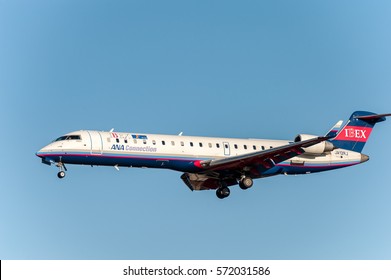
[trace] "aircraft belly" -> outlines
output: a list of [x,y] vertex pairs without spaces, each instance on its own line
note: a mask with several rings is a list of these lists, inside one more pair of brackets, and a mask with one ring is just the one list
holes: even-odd
[[348,166],[355,165],[360,163],[361,156],[357,153],[352,153],[341,156],[341,151],[335,151],[325,156],[317,157],[311,158],[313,159],[302,157],[297,157],[289,161],[278,164],[278,166],[282,167],[282,171],[281,173],[289,175],[314,173],[342,168]]
[[309,156],[304,154],[303,156],[298,156],[277,165],[281,167],[280,172],[282,174],[291,175],[312,173],[335,169],[335,168],[332,164],[331,158],[331,154],[327,154],[318,156]]

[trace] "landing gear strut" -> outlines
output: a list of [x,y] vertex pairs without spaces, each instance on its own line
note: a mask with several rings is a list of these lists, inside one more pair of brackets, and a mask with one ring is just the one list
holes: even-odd
[[58,166],[60,170],[57,175],[60,179],[64,178],[66,174],[65,171],[67,171],[67,169],[63,163],[61,162],[59,162],[56,164],[57,168]]
[[240,179],[239,184],[240,188],[244,190],[245,190],[252,187],[253,185],[253,181],[251,177],[244,176]]

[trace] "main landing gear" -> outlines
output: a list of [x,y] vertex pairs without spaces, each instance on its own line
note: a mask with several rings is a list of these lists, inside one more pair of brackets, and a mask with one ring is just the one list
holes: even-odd
[[67,169],[63,163],[61,162],[59,162],[56,164],[57,168],[58,166],[60,170],[57,174],[58,178],[62,179],[62,177],[63,179],[66,175],[65,171],[67,171]]
[[244,176],[240,179],[239,184],[240,188],[244,190],[245,190],[252,187],[253,185],[253,179],[250,177]]
[[[222,181],[220,182],[220,186],[216,191],[216,195],[219,199],[223,199],[229,196],[230,194],[230,189],[229,189],[224,181]],[[253,179],[250,177],[246,176],[242,176],[240,180],[239,181],[239,185],[241,189],[245,190],[252,187],[253,185]]]
[[230,194],[230,190],[229,188],[225,186],[223,186],[219,187],[216,191],[216,194],[219,199],[223,199],[229,196]]

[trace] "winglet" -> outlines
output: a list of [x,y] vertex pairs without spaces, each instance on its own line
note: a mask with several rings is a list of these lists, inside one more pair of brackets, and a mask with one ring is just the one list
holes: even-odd
[[326,137],[330,139],[331,138],[335,138],[338,132],[342,125],[343,121],[341,120],[337,122],[329,131],[325,136]]

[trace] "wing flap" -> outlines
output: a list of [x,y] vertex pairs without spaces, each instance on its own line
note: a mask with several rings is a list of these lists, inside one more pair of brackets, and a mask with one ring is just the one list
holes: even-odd
[[[181,177],[181,178],[190,190],[194,191],[203,190],[218,189],[221,185],[221,180],[217,177],[210,176],[205,174],[189,173],[183,173]],[[227,186],[237,185],[237,181],[233,178],[225,178],[224,181]]]

